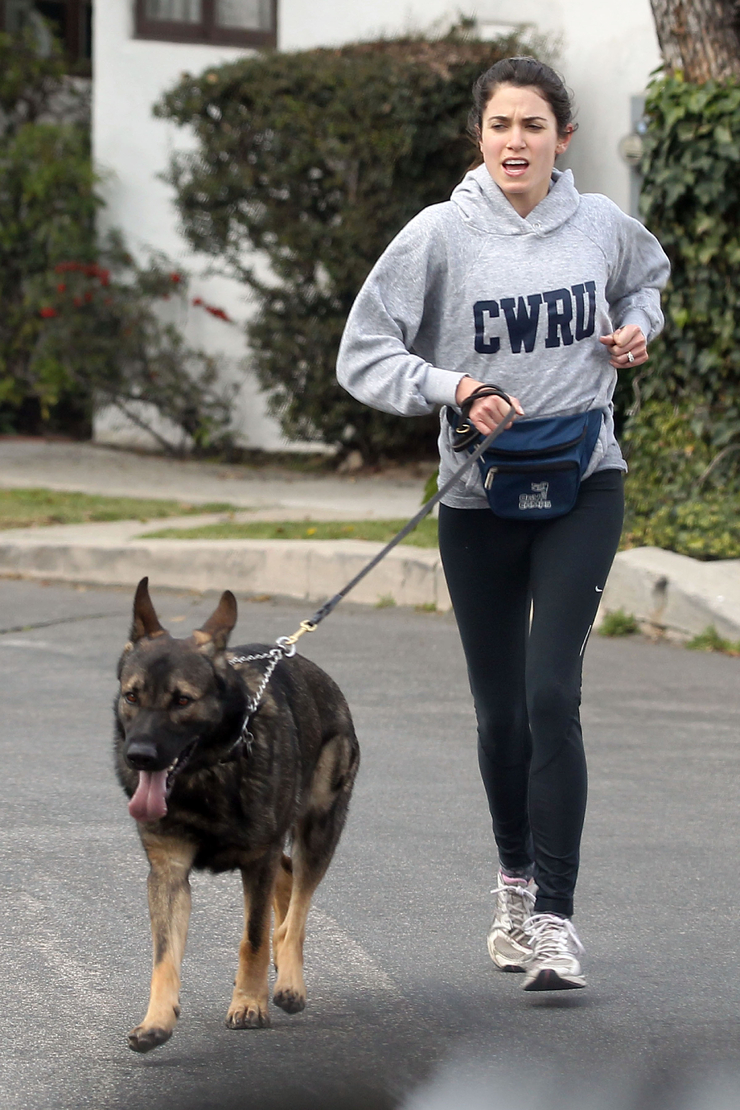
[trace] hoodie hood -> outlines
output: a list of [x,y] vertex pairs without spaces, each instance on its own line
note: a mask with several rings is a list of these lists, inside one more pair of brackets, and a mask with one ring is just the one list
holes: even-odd
[[557,229],[576,213],[581,199],[575,187],[572,171],[553,169],[549,193],[532,211],[527,218],[521,217],[491,176],[484,164],[466,174],[462,181],[451,194],[451,201],[460,211],[465,221],[477,229],[496,235],[515,235],[528,234],[545,235]]

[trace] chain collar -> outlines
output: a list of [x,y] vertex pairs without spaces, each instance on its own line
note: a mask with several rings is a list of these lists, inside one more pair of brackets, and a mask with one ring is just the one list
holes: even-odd
[[246,757],[250,754],[254,740],[250,727],[251,722],[261,703],[266,689],[274,671],[281,659],[290,658],[296,653],[296,647],[292,637],[281,637],[276,642],[276,646],[267,652],[248,656],[234,656],[228,660],[229,664],[235,667],[245,663],[270,660],[255,692],[247,702],[246,714],[237,740],[227,754],[220,762],[230,762],[243,753]]

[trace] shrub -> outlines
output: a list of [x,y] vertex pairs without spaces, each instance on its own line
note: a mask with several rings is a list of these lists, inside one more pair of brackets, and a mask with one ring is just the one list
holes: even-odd
[[[478,74],[502,56],[522,51],[516,37],[483,43],[454,32],[436,41],[410,38],[291,53],[265,53],[183,78],[156,107],[157,115],[194,130],[198,151],[175,157],[170,172],[184,231],[192,247],[218,257],[254,294],[258,308],[248,331],[254,369],[289,438],[322,441],[346,450],[358,449],[368,462],[382,456],[431,454],[438,426],[432,417],[411,421],[370,410],[350,398],[335,382],[335,355],[348,311],[371,266],[399,229],[424,206],[446,199],[469,165],[473,151],[464,133],[472,82]],[[244,259],[251,250],[263,251],[270,263],[270,276]]]
[[[146,266],[138,266],[125,249],[119,235],[111,234],[96,250],[96,262],[64,261],[40,277],[35,290],[42,326],[30,364],[35,388],[45,397],[53,396],[56,390],[73,387],[92,401],[117,407],[128,419],[150,432],[166,452],[228,448],[231,441],[228,429],[232,391],[220,385],[215,360],[186,346],[177,327],[163,318],[163,302],[187,300],[187,277],[160,256],[152,256]],[[164,435],[153,416],[156,412],[172,423],[178,431]],[[200,303],[203,308],[217,313],[221,311]]]
[[65,257],[91,258],[94,240],[94,219],[97,207],[86,126],[73,120],[81,115],[81,105],[72,88],[65,83],[61,56],[55,51],[48,57],[39,57],[33,35],[17,39],[0,34],[0,422],[7,431],[20,414],[31,420],[40,412],[48,416],[50,408],[62,401],[72,410],[79,406],[79,397],[69,383],[56,383],[48,390],[32,368],[33,354],[44,324],[35,299],[34,282]]
[[740,490],[713,465],[718,456],[695,406],[672,404],[666,401],[651,401],[646,403],[629,424],[624,440],[631,470],[625,484],[626,506],[623,546],[653,545],[702,560],[740,558]]
[[90,155],[85,105],[65,77],[60,52],[41,58],[32,32],[19,39],[0,33],[0,431],[39,431],[50,427],[89,433],[93,398],[116,405],[171,447],[146,414],[155,411],[173,421],[187,442],[200,447],[224,441],[229,411],[228,399],[217,392],[215,368],[200,352],[188,350],[175,327],[167,324],[160,311],[163,297],[185,296],[187,282],[182,274],[173,282],[172,267],[164,258],[152,258],[146,266],[138,266],[126,251],[119,236],[111,235],[101,247],[96,240],[95,217],[100,207]]

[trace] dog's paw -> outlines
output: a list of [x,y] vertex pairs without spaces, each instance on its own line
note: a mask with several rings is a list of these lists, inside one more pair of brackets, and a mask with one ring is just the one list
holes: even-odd
[[226,1027],[233,1029],[269,1028],[271,1024],[267,1008],[252,1000],[241,999],[236,1002],[232,1002],[226,1017]]
[[273,997],[273,1003],[289,1014],[295,1014],[304,1010],[306,1005],[306,994],[296,989],[290,988],[282,988],[274,992]]
[[173,1030],[160,1027],[146,1027],[140,1024],[128,1033],[128,1045],[134,1051],[140,1053],[147,1053],[168,1041],[172,1035]]

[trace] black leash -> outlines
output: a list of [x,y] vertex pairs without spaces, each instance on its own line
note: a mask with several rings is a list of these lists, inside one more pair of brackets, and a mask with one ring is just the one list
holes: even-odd
[[488,448],[517,414],[507,395],[497,387],[486,385],[477,388],[466,400],[462,407],[463,421],[456,430],[458,441],[455,446],[456,451],[468,446],[479,434],[469,420],[469,410],[475,400],[482,396],[499,396],[511,406],[501,421],[478,445],[468,456],[465,461],[433,496],[422,507],[419,511],[352,580],[317,610],[310,619],[302,621],[298,631],[291,636],[279,638],[278,645],[293,646],[304,633],[313,631],[382,559],[424,519],[445,494],[449,491]]
[[253,742],[251,727],[252,721],[260,706],[265,690],[276,667],[282,658],[289,658],[295,654],[297,640],[306,633],[314,631],[339,603],[388,553],[424,519],[445,494],[477,460],[517,414],[507,395],[496,386],[479,386],[461,406],[462,422],[456,427],[454,448],[457,452],[470,445],[479,435],[469,419],[470,407],[478,397],[495,395],[505,400],[510,406],[504,418],[478,445],[468,456],[465,461],[419,511],[361,571],[336,594],[321,606],[310,619],[302,621],[294,635],[277,638],[276,646],[267,652],[252,656],[230,658],[229,663],[234,666],[249,662],[270,659],[257,690],[249,700],[240,733],[230,750],[220,762],[227,762],[249,756]]

